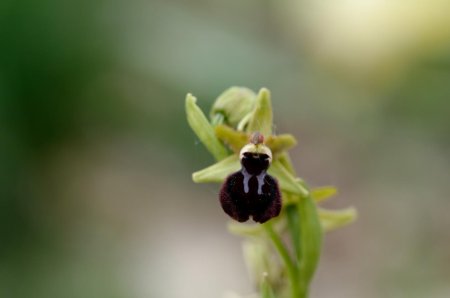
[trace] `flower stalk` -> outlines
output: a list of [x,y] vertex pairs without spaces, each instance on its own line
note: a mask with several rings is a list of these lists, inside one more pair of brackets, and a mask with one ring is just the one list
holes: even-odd
[[[228,224],[229,231],[246,239],[244,247],[246,262],[261,298],[308,298],[309,288],[319,261],[322,243],[323,233],[349,224],[356,219],[356,210],[352,207],[341,210],[327,210],[316,205],[337,193],[335,187],[323,187],[311,189],[301,178],[297,177],[288,152],[297,142],[291,134],[272,135],[273,116],[270,92],[264,88],[257,94],[247,88],[233,87],[221,94],[212,107],[209,121],[196,104],[196,99],[189,93],[186,98],[186,112],[189,125],[200,140],[218,162],[192,174],[193,182],[200,183],[212,182],[223,183],[231,173],[238,171],[242,167],[239,154],[242,148],[248,143],[251,136],[256,132],[263,136],[264,144],[274,157],[267,172],[270,177],[275,177],[281,190],[282,208],[279,215],[261,224],[248,224],[232,221]],[[274,254],[278,256],[278,261],[273,261]]]

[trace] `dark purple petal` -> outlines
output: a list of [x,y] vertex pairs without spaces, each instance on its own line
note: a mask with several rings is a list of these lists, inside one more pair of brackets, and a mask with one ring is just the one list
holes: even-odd
[[281,194],[278,185],[277,181],[270,175],[266,175],[265,180],[263,187],[263,194],[258,196],[254,203],[254,205],[252,213],[253,219],[256,222],[263,223],[274,217],[278,216],[281,210],[282,205],[281,200]]
[[249,219],[250,213],[244,194],[243,185],[243,176],[240,171],[230,175],[223,184],[219,194],[221,205],[225,213],[234,219],[240,222],[244,222]]

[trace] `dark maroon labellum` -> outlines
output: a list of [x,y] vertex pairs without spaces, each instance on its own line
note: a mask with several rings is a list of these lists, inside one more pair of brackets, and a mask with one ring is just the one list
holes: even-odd
[[232,218],[240,222],[246,222],[251,215],[255,222],[263,223],[274,217],[278,216],[281,210],[281,194],[276,179],[266,173],[270,163],[270,157],[266,154],[260,153],[244,152],[241,158],[241,170],[228,176],[221,188],[220,193],[220,200],[223,210]]

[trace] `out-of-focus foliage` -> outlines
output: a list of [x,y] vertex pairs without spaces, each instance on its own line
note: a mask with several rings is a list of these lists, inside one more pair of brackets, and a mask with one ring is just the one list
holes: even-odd
[[341,196],[331,207],[355,205],[361,214],[357,225],[330,234],[311,297],[449,297],[448,245],[449,207],[450,86],[449,1],[299,1],[205,1],[201,0],[101,1],[23,1],[3,0],[0,9],[0,297],[218,297],[228,289],[249,293],[238,241],[225,233],[223,216],[216,199],[217,188],[199,189],[191,185],[190,171],[213,162],[184,123],[183,96],[188,91],[203,99],[205,108],[228,86],[269,87],[273,94],[277,123],[276,132],[290,131],[300,142],[291,155],[299,174],[312,185],[337,185]]

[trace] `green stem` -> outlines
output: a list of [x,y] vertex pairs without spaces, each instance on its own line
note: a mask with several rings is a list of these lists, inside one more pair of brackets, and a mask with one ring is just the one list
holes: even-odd
[[291,258],[288,251],[282,241],[278,234],[273,230],[272,224],[269,222],[263,225],[285,265],[287,269],[288,276],[291,284],[291,298],[305,298],[306,293],[301,285],[299,278],[299,272],[298,267],[294,261]]

